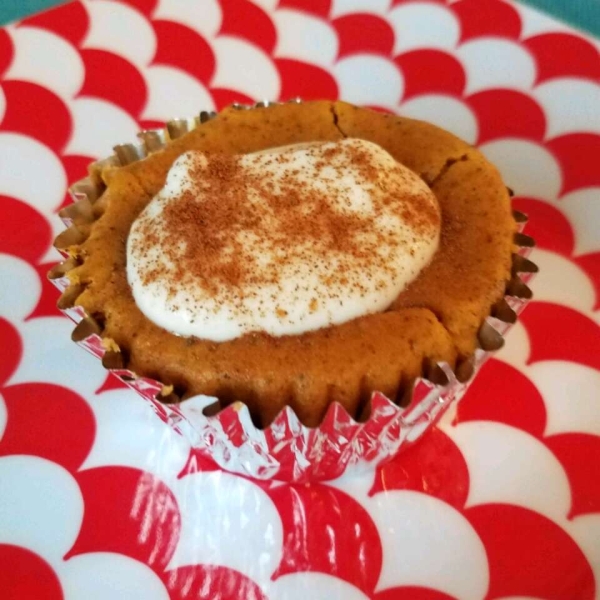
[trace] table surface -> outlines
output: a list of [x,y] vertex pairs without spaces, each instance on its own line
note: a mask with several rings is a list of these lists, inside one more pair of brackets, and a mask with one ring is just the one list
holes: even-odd
[[[600,0],[526,0],[526,3],[543,10],[558,18],[584,30],[600,35]],[[0,25],[19,19],[26,16],[60,4],[63,0],[0,0]]]

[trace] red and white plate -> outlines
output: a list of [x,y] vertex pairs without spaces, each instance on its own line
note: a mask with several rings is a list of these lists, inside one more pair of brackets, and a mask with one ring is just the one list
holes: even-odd
[[[524,6],[498,0],[220,0],[91,0],[70,3],[0,31],[0,597],[14,599],[157,599],[348,600],[589,600],[600,597],[600,50],[598,42]],[[508,184],[518,192],[514,206],[530,215],[529,232],[539,241],[533,259],[542,268],[533,285],[536,296],[497,357],[489,361],[458,408],[415,447],[378,471],[317,485],[263,485],[215,469],[196,457],[184,440],[153,415],[149,405],[107,375],[98,362],[70,341],[71,323],[55,309],[56,293],[44,275],[57,258],[50,241],[62,228],[57,212],[65,201],[67,184],[83,176],[87,164],[110,153],[112,145],[168,118],[220,107],[234,100],[293,98],[339,98],[430,120],[476,144],[500,168]]]

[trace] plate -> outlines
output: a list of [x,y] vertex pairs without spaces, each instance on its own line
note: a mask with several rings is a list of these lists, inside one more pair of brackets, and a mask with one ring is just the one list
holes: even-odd
[[[584,600],[600,598],[600,173],[600,59],[598,42],[524,6],[498,0],[421,1],[361,0],[206,0],[194,3],[183,0],[93,0],[69,3],[0,30],[0,387],[0,587],[7,598],[93,599],[194,599],[503,600],[510,598]],[[378,470],[315,485],[263,484],[217,470],[194,454],[184,439],[156,418],[146,403],[105,373],[96,360],[70,342],[71,323],[55,310],[56,293],[44,275],[57,258],[50,241],[63,228],[56,212],[66,201],[67,184],[84,176],[87,163],[110,154],[112,145],[173,117],[221,107],[234,101],[295,98],[337,98],[435,122],[477,145],[499,168],[516,195],[514,205],[531,216],[527,231],[539,241],[533,259],[542,269],[533,283],[535,298],[509,335],[504,350],[487,363],[460,406],[412,449]]]

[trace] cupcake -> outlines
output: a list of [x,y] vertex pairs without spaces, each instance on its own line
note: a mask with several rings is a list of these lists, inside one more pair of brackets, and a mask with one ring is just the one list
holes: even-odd
[[57,238],[55,245],[70,257],[52,276],[66,275],[67,286],[58,304],[63,308],[77,307],[86,318],[86,333],[101,339],[107,366],[126,370],[134,377],[161,383],[161,402],[181,407],[202,397],[206,421],[222,418],[235,406],[247,406],[254,427],[266,433],[285,415],[293,414],[303,432],[321,430],[335,406],[359,432],[373,420],[374,394],[383,395],[396,415],[415,409],[415,383],[429,377],[440,391],[469,378],[480,352],[502,344],[500,334],[489,325],[489,315],[511,322],[515,315],[505,298],[507,285],[518,286],[513,267],[517,228],[507,189],[496,169],[476,150],[449,133],[433,125],[336,102],[285,103],[247,110],[232,106],[177,137],[175,127],[190,128],[185,120],[173,123],[165,144],[162,133],[145,133],[142,148],[118,147],[121,157],[92,166],[88,183],[93,191],[67,212],[72,226]]

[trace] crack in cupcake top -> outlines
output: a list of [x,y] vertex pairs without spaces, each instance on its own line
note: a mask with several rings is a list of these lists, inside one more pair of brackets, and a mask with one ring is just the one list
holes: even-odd
[[244,155],[225,155],[188,152],[179,157],[168,174],[166,185],[133,224],[128,241],[128,278],[137,304],[148,318],[174,333],[222,341],[253,331],[263,331],[272,335],[297,334],[385,309],[429,261],[437,248],[440,226],[439,207],[430,189],[411,171],[401,165],[376,144],[362,140],[348,139],[337,142],[317,142],[290,146]]

